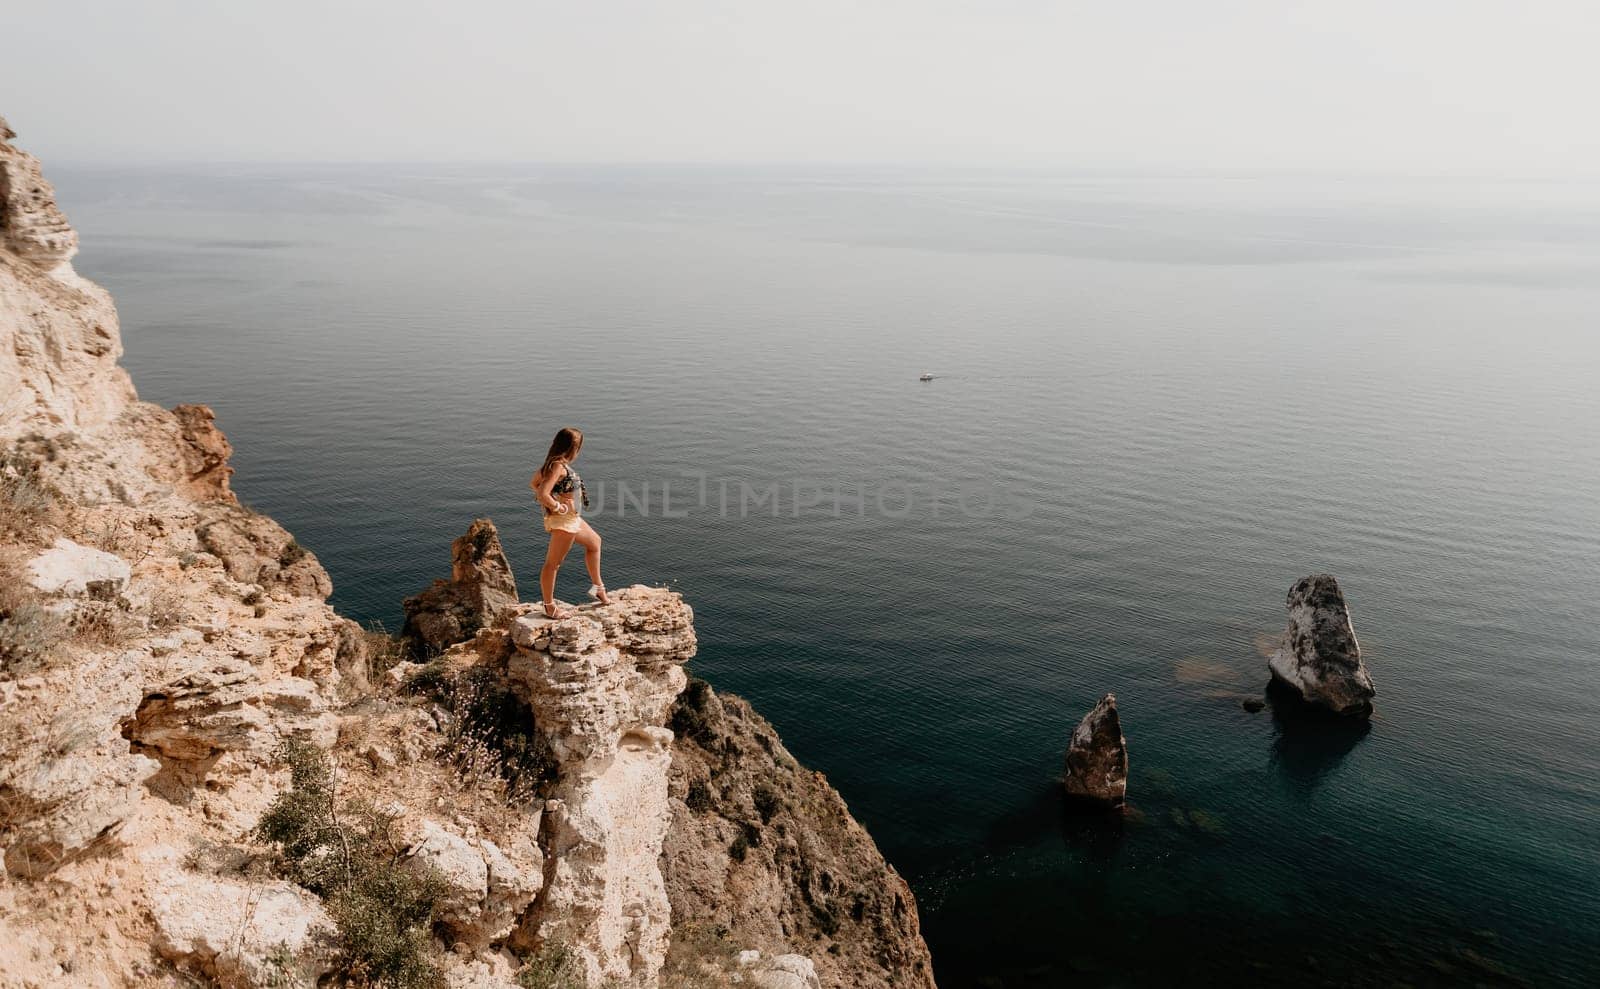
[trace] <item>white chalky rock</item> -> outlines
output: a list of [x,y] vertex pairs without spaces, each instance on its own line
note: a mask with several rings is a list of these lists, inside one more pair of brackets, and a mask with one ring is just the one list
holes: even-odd
[[[559,765],[557,797],[546,804],[544,830],[552,859],[546,891],[517,934],[524,944],[556,939],[568,945],[584,966],[589,984],[616,982],[645,989],[656,989],[671,930],[671,910],[659,862],[670,818],[668,779],[674,733],[665,727],[670,706],[688,680],[681,666],[697,648],[691,610],[677,593],[638,585],[611,593],[612,604],[585,608],[568,618],[549,621],[522,616],[512,627],[518,647],[507,666],[510,684],[534,711],[534,720]],[[534,640],[547,638],[548,652],[530,651]]]
[[63,537],[57,539],[52,547],[32,559],[28,565],[30,583],[43,592],[76,595],[84,595],[90,582],[108,580],[115,582],[119,589],[125,586],[131,575],[131,570],[127,562],[112,554],[82,545]]
[[821,989],[821,984],[813,962],[807,957],[795,954],[786,954],[773,957],[749,976],[751,984],[762,989]]
[[246,883],[212,878],[183,870],[174,863],[147,893],[151,914],[155,921],[155,947],[165,957],[197,967],[226,989],[251,989],[262,986],[312,987],[333,968],[337,947],[334,926],[315,895],[284,882]]

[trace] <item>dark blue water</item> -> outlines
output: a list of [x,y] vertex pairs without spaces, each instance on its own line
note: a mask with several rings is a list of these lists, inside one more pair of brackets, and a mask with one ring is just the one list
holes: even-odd
[[[533,524],[525,481],[557,425],[581,425],[610,584],[671,583],[697,608],[701,676],[753,699],[803,761],[826,772],[917,891],[940,982],[947,987],[1246,983],[1583,985],[1600,978],[1600,636],[1594,619],[1600,580],[1600,187],[1573,184],[617,168],[396,168],[57,170],[53,177],[86,245],[78,267],[117,294],[133,377],[146,399],[210,403],[237,448],[235,488],[321,555],[346,614],[395,625],[399,601],[448,569],[448,543],[477,514],[495,518],[531,597],[544,536]],[[1300,726],[1241,709],[1265,682],[1264,641],[1281,629],[1288,585],[1319,570],[1341,577],[1380,695],[1370,732]],[[1107,690],[1117,693],[1132,754],[1131,815],[1119,825],[1065,816],[1053,785],[1071,725]],[[586,584],[575,558],[561,577],[569,600]]]

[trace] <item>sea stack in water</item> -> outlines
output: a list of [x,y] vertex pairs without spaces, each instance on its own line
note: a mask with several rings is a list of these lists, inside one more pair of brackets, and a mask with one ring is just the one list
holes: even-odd
[[1282,643],[1268,662],[1275,681],[1294,691],[1306,703],[1340,715],[1361,717],[1370,714],[1375,689],[1363,663],[1342,590],[1333,575],[1311,575],[1297,582],[1287,594],[1289,621]]
[[1128,767],[1128,755],[1114,695],[1107,693],[1079,723],[1073,732],[1066,756],[1064,786],[1069,797],[1080,802],[1108,808],[1120,808],[1125,802]]
[[426,656],[472,638],[480,628],[487,627],[519,602],[515,580],[492,520],[479,518],[473,521],[467,532],[452,543],[452,575],[450,580],[436,580],[426,591],[402,601],[406,619],[401,635],[418,655]]

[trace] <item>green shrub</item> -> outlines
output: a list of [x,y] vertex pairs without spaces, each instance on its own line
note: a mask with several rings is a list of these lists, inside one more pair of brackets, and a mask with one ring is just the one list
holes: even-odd
[[582,963],[566,945],[559,942],[549,942],[516,974],[516,984],[523,989],[586,989],[587,983]]
[[783,806],[782,800],[776,790],[764,783],[756,786],[753,795],[754,805],[764,824],[769,822]]
[[426,696],[445,702],[449,701],[453,677],[443,660],[435,658],[410,674],[406,679],[402,688],[405,692]]
[[691,810],[697,813],[706,813],[712,809],[713,804],[711,791],[707,783],[701,780],[694,780],[689,784],[685,798],[685,804]]
[[678,737],[691,739],[707,749],[711,749],[719,736],[713,720],[711,705],[715,694],[707,681],[692,677],[673,705],[669,725]]
[[402,989],[421,989],[441,985],[441,974],[432,953],[431,924],[440,889],[436,879],[419,879],[414,873],[391,866],[372,870],[328,902],[346,954],[347,971],[354,981]]
[[350,984],[397,989],[433,989],[443,984],[442,974],[432,954],[430,932],[441,885],[436,876],[404,868],[401,863],[404,846],[395,829],[395,818],[361,801],[342,801],[337,797],[335,768],[324,753],[301,742],[287,742],[280,752],[291,768],[291,788],[277,797],[257,824],[256,834],[276,847],[284,874],[324,898],[338,931],[344,977]]
[[733,985],[731,977],[739,968],[737,963],[738,945],[730,936],[730,932],[725,925],[704,922],[684,921],[673,925],[667,954],[660,972],[660,983],[663,989],[727,989]]

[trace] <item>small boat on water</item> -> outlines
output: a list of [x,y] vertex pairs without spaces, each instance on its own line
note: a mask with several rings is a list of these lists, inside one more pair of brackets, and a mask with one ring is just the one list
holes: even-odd
[[935,376],[931,373],[924,373],[919,377],[919,381],[927,382],[934,380]]

